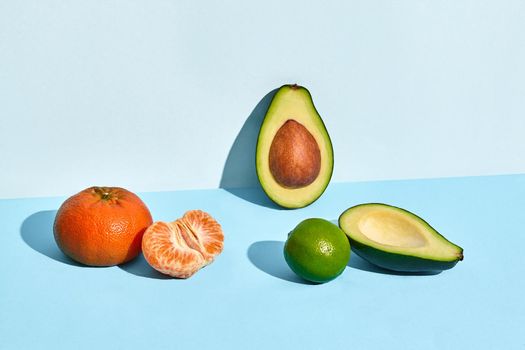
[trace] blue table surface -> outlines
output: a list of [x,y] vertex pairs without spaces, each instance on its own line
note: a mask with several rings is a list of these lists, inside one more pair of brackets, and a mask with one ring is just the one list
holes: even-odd
[[[0,349],[67,349],[174,348],[281,349],[525,349],[524,255],[525,175],[501,176],[331,184],[324,195],[309,207],[297,210],[283,210],[273,206],[260,189],[211,190],[141,193],[155,220],[174,220],[190,209],[198,208],[209,212],[222,224],[225,234],[225,250],[215,261],[188,280],[166,278],[149,267],[142,256],[123,266],[96,268],[79,266],[61,254],[53,240],[52,225],[56,211],[66,197],[0,200],[1,231],[0,240]],[[334,281],[319,286],[306,283],[294,275],[284,261],[282,250],[287,234],[298,222],[311,216],[334,220],[348,207],[365,202],[384,202],[405,208],[419,214],[450,240],[465,248],[465,259],[452,269],[435,275],[408,275],[392,273],[373,267],[353,253],[345,272]]]

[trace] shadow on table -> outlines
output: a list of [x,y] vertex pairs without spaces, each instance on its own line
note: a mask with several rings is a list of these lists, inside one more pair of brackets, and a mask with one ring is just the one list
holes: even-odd
[[369,272],[389,275],[412,276],[418,276],[435,275],[440,273],[440,271],[426,272],[401,272],[384,269],[370,263],[362,258],[357,254],[353,250],[350,259],[347,265],[348,267],[360,270]]
[[278,241],[259,241],[250,245],[247,252],[247,255],[252,264],[262,271],[277,278],[296,283],[305,284],[315,284],[315,283],[307,281],[297,276],[288,266],[284,258],[283,252],[284,246],[284,242]]
[[[276,209],[281,209],[269,199],[260,187],[255,167],[255,154],[258,135],[260,127],[273,97],[278,89],[274,89],[265,95],[250,114],[236,137],[229,151],[223,170],[220,182],[220,187],[238,197],[257,205],[263,206]],[[257,191],[247,191],[242,188],[257,187]]]
[[136,258],[126,263],[118,266],[119,268],[131,274],[142,277],[156,279],[175,279],[171,277],[163,274],[157,271],[150,266],[145,259],[141,252]]
[[84,266],[74,261],[62,253],[56,244],[53,232],[53,225],[57,210],[48,210],[46,211],[40,211],[33,214],[26,218],[22,224],[20,231],[21,237],[27,245],[36,251],[52,259],[62,263],[77,266]]
[[256,188],[224,188],[224,190],[232,194],[237,197],[257,205],[273,209],[282,210],[286,209],[279,206],[269,199],[260,186],[259,184]]

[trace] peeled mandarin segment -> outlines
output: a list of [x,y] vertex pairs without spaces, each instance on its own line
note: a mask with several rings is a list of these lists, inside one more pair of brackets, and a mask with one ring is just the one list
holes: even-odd
[[220,224],[208,214],[199,210],[193,210],[187,212],[182,218],[170,223],[157,222],[149,227],[144,234],[142,245],[144,255],[149,264],[161,273],[180,278],[187,278],[191,276],[201,268],[212,262],[215,256],[222,252],[224,236]]
[[200,250],[206,260],[211,262],[215,256],[221,253],[223,249],[224,236],[220,224],[207,213],[200,210],[192,210],[185,213],[182,219],[180,219],[185,227],[190,230],[193,235],[199,240],[201,250]]
[[183,278],[187,278],[191,276],[201,268],[206,263],[201,253],[189,247],[182,235],[179,226],[175,223],[156,222],[147,229],[143,238],[142,245],[144,257],[153,268],[160,272],[174,277]]

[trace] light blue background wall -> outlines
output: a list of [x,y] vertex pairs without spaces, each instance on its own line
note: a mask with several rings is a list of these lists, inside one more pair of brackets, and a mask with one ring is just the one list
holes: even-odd
[[71,194],[92,184],[118,185],[139,191],[255,185],[252,150],[257,121],[265,102],[255,108],[267,93],[284,83],[298,83],[308,87],[332,137],[337,161],[333,181],[434,177],[525,172],[525,1],[323,1],[313,5],[303,1],[261,1],[257,3],[236,0],[219,2],[169,1],[0,1],[0,197],[55,195]]

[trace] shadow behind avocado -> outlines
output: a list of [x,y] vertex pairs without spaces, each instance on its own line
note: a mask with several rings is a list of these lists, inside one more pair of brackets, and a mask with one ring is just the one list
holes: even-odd
[[255,155],[258,136],[261,125],[270,104],[274,96],[278,89],[274,89],[264,96],[255,107],[245,122],[235,139],[228,154],[223,170],[219,187],[238,197],[255,204],[271,208],[280,209],[280,207],[271,201],[266,195],[260,186],[255,167]]
[[416,272],[403,272],[385,269],[375,265],[369,262],[362,258],[352,249],[351,256],[347,266],[356,269],[364,271],[376,273],[381,274],[393,275],[406,276],[416,276],[435,275],[440,273],[441,271]]

